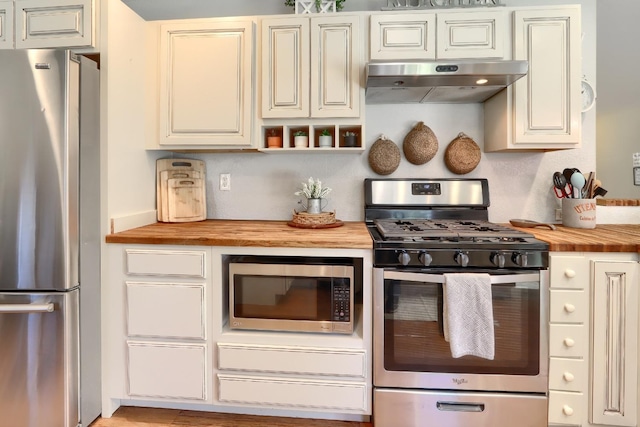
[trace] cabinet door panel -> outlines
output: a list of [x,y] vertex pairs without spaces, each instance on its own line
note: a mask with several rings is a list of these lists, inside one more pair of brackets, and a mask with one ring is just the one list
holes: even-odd
[[415,59],[436,59],[436,13],[413,13],[408,14],[372,15],[370,19],[370,60]]
[[53,2],[38,0],[19,0],[15,2],[16,12],[16,48],[36,48],[82,46],[91,46],[93,39],[92,0],[57,0]]
[[591,423],[617,426],[637,426],[638,364],[638,263],[631,262],[595,261],[594,266],[593,297],[593,335],[591,412],[590,419]]
[[252,50],[253,27],[251,22],[199,24],[169,24],[161,26],[160,104],[161,124],[160,144],[245,146],[251,144]]
[[137,342],[129,341],[127,345],[128,353],[128,369],[129,395],[184,400],[206,400],[206,353],[204,344],[187,345],[166,343]]
[[0,49],[9,49],[13,48],[13,37],[14,32],[13,27],[13,23],[14,19],[13,14],[13,2],[9,1],[0,1]]
[[267,118],[292,117],[309,117],[309,18],[289,18],[287,19],[266,19],[262,21],[262,77],[262,117]]
[[508,32],[506,11],[497,11],[483,12],[475,11],[471,13],[437,13],[437,59],[458,58],[503,58],[505,38]]
[[360,20],[358,16],[345,16],[338,20],[334,17],[326,18],[311,18],[311,117],[360,117],[360,92],[359,71],[361,62],[359,42]]
[[514,59],[529,60],[529,73],[514,84],[516,124],[514,144],[543,144],[560,148],[575,147],[567,144],[579,144],[581,133],[580,90],[580,9],[544,10],[514,12],[515,22]]

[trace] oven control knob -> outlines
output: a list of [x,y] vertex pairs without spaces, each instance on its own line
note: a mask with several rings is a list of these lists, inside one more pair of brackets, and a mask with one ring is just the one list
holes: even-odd
[[405,251],[400,251],[398,255],[398,260],[400,263],[401,264],[405,266],[409,264],[411,256]]
[[431,263],[433,259],[431,255],[427,252],[424,252],[424,251],[419,254],[419,262],[425,266],[429,266]]
[[466,268],[469,262],[469,256],[467,252],[457,252],[454,257],[455,262],[461,266]]
[[503,253],[497,252],[493,252],[490,256],[490,261],[496,266],[500,268],[504,268],[505,262],[505,257]]
[[513,263],[521,267],[527,267],[528,264],[527,255],[528,254],[524,253],[514,252],[511,259]]

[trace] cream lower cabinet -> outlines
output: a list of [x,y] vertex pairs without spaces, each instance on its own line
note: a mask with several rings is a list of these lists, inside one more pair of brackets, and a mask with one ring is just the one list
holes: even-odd
[[52,48],[65,47],[90,47],[94,45],[95,39],[95,19],[96,7],[93,0],[16,0],[14,1],[0,1],[0,49]]
[[498,151],[543,149],[547,150],[580,148],[581,139],[581,10],[579,5],[556,7],[548,7],[537,9],[517,9],[513,11],[513,59],[529,61],[529,70],[527,75],[485,102],[485,139],[484,151],[489,152]]
[[262,90],[262,118],[359,118],[361,93],[360,74],[362,52],[360,23],[361,17],[357,15],[339,14],[334,16],[267,18],[261,20],[262,48],[261,60]]
[[[105,300],[111,310],[118,312],[118,305],[123,317],[109,319],[109,338],[112,342],[106,349],[107,370],[113,369],[123,375],[111,385],[110,397],[138,401],[207,403],[211,395],[211,367],[207,327],[208,309],[207,298],[210,293],[210,273],[207,264],[210,257],[208,248],[188,249],[166,246],[131,246],[109,245],[109,256],[112,263],[112,271],[122,271],[108,292]],[[113,270],[119,262],[119,270]]]
[[253,90],[252,78],[254,63],[254,23],[250,20],[190,20],[161,24],[160,29],[159,116],[159,147],[168,149],[251,148],[252,142]]
[[550,262],[550,361],[549,384],[549,425],[594,426],[637,426],[638,404],[638,312],[639,302],[638,255],[630,253],[563,253],[551,253]]

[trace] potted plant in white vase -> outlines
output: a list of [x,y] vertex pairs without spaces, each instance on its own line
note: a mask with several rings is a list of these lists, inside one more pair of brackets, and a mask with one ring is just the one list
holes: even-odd
[[297,148],[301,148],[308,147],[308,133],[304,131],[298,131],[294,132],[294,146]]
[[307,182],[302,182],[302,188],[295,192],[294,194],[298,196],[303,196],[307,199],[305,208],[308,214],[318,214],[322,213],[323,206],[322,205],[322,199],[332,191],[332,189],[328,187],[323,187],[322,182],[318,179],[314,179],[310,177]]
[[332,135],[328,129],[325,129],[321,131],[319,138],[319,147],[327,148],[332,147],[333,143],[332,139]]

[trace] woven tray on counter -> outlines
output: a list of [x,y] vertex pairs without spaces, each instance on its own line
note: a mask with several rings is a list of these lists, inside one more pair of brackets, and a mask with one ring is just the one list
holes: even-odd
[[300,228],[335,228],[343,225],[342,221],[336,219],[335,212],[322,212],[318,214],[313,214],[305,212],[298,212],[294,210],[292,220],[287,223],[290,226]]

